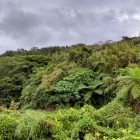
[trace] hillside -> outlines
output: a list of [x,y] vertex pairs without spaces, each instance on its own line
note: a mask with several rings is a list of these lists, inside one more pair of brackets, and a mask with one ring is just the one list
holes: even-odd
[[79,44],[70,46],[42,48],[40,49],[35,47],[28,51],[23,49],[15,51],[7,51],[0,56],[0,113],[0,140],[79,140],[119,140],[123,139],[130,140],[140,140],[140,37],[134,37],[132,38],[124,37],[120,42],[108,42],[100,44],[91,45]]

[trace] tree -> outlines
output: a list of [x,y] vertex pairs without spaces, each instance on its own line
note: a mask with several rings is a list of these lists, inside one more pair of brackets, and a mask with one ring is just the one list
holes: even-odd
[[120,74],[117,78],[118,82],[118,90],[117,99],[122,100],[128,103],[132,104],[133,107],[135,111],[136,111],[140,110],[140,68],[136,67],[134,68],[130,68],[126,67],[128,68],[122,69],[120,70]]

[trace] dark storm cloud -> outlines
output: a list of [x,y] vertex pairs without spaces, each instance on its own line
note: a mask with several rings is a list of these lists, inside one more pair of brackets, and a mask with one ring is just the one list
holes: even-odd
[[92,44],[98,41],[104,41],[109,39],[116,40],[125,35],[132,36],[137,35],[140,30],[139,24],[140,22],[140,12],[139,8],[140,4],[138,0],[119,0],[115,1],[111,0],[53,0],[13,0],[0,0],[0,39],[1,37],[0,46],[0,50],[1,52],[8,49],[26,48],[30,48],[34,46],[40,46],[66,45],[78,43],[83,43]]

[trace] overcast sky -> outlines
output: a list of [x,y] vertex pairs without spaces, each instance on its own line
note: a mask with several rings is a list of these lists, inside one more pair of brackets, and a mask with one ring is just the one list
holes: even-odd
[[40,47],[44,47],[58,45],[68,45],[80,43],[93,44],[98,41],[113,40],[119,40],[123,36],[138,36],[140,29],[140,0],[0,0],[0,54],[6,50],[13,50],[19,48],[29,49],[35,46]]

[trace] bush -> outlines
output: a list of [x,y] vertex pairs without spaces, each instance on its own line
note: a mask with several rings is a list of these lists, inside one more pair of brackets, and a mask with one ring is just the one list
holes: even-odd
[[3,140],[13,140],[15,137],[15,130],[17,126],[18,123],[15,118],[14,118],[7,114],[1,114],[0,117],[0,139]]

